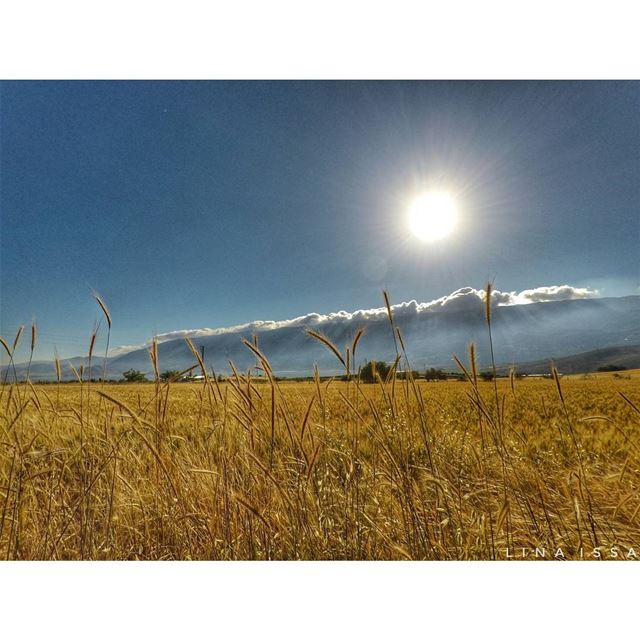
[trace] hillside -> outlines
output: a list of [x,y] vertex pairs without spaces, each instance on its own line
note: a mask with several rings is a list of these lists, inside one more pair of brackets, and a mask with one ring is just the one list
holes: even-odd
[[[635,361],[625,345],[640,345],[640,295],[617,298],[567,300],[494,307],[492,321],[495,358],[497,363],[524,363],[530,372],[548,371],[548,361],[552,358],[568,371],[594,369],[601,364],[618,363],[611,358],[620,358],[632,366]],[[220,373],[230,372],[230,360],[240,371],[255,366],[255,358],[242,342],[254,335],[276,374],[282,376],[310,375],[316,363],[324,374],[339,373],[340,366],[334,355],[305,332],[307,326],[326,335],[342,350],[351,343],[357,330],[364,326],[365,332],[358,346],[356,362],[358,366],[371,359],[391,361],[395,358],[393,335],[385,313],[338,313],[327,316],[310,315],[287,323],[257,323],[227,330],[205,330],[193,334],[192,340],[198,349],[204,349],[206,366]],[[397,326],[401,329],[412,369],[431,367],[454,368],[452,354],[466,360],[469,342],[475,342],[480,367],[486,367],[490,362],[484,306],[480,300],[463,297],[464,305],[450,305],[434,310],[425,310],[414,301],[398,305],[394,315]],[[194,364],[194,358],[182,336],[162,341],[158,346],[160,369],[186,369]],[[131,368],[151,373],[151,366],[147,346],[140,347],[108,360],[108,377],[116,378]],[[46,380],[55,377],[52,362],[32,363],[30,375],[32,380]],[[62,363],[63,377],[71,380],[74,375],[69,364],[77,367],[87,359],[75,358]],[[94,357],[93,370],[96,377],[102,374],[102,361]],[[25,377],[26,365],[16,365],[18,376]]]
[[[539,374],[548,373],[552,362],[560,372],[566,374],[577,373],[588,373],[597,371],[599,367],[613,365],[623,367],[627,369],[635,369],[640,368],[640,344],[625,346],[621,346],[598,349],[563,357],[540,360],[535,362],[522,363],[516,366],[516,370],[520,373]],[[500,371],[505,371],[508,367],[500,367]]]

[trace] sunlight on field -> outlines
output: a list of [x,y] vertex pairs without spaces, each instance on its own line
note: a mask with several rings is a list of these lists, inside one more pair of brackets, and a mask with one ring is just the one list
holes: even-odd
[[630,379],[609,375],[562,378],[560,390],[550,379],[500,380],[495,390],[492,383],[389,381],[377,384],[331,381],[270,383],[241,377],[223,383],[7,385],[1,388],[0,511],[0,555],[7,559],[502,559],[520,549],[545,548],[547,558],[559,547],[567,558],[588,557],[594,547],[639,550],[639,459],[640,395],[635,371]]

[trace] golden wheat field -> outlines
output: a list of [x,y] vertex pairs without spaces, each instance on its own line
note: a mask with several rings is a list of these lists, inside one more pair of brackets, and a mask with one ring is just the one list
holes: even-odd
[[0,392],[0,552],[2,559],[305,559],[309,560],[442,559],[628,559],[640,552],[640,393],[637,376],[579,376],[551,379],[499,379],[497,384],[477,381],[470,366],[466,381],[430,382],[389,378],[376,384],[331,380],[293,383],[238,375],[222,383],[207,379],[204,383],[2,385]]

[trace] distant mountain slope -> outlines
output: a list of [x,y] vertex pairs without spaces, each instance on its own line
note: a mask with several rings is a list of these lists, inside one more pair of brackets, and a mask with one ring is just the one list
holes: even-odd
[[[518,364],[516,369],[519,373],[540,374],[549,373],[552,362],[560,372],[568,374],[575,373],[588,373],[597,371],[599,367],[613,365],[631,369],[640,368],[640,344],[635,345],[603,348],[559,358],[551,358],[538,361]],[[506,371],[507,367],[498,367],[500,372]]]
[[[564,357],[601,349],[640,344],[640,295],[627,297],[568,300],[494,307],[492,319],[493,338],[496,363],[523,363],[548,367],[548,358],[555,358],[557,363]],[[430,366],[453,368],[452,353],[466,360],[469,342],[476,344],[480,367],[486,367],[490,361],[483,302],[477,300],[461,309],[453,305],[441,309],[418,312],[414,304],[407,304],[396,313],[395,319],[402,332],[412,368],[421,369]],[[275,372],[283,376],[310,375],[315,363],[326,374],[338,373],[340,366],[335,357],[323,346],[307,335],[301,325],[266,329],[255,326],[192,338],[197,348],[204,348],[207,366],[223,373],[229,371],[229,359],[242,371],[255,365],[255,358],[242,343],[243,338],[250,339],[255,332],[261,350],[268,357]],[[350,343],[357,328],[364,325],[365,331],[357,349],[357,365],[371,359],[392,361],[395,356],[393,337],[388,321],[382,314],[362,318],[339,314],[326,320],[322,319],[311,326],[325,334],[342,350]],[[160,369],[184,369],[194,364],[194,358],[183,338],[168,340],[159,344]],[[129,368],[152,372],[147,348],[143,347],[108,360],[108,376],[116,378]],[[33,380],[54,378],[52,363],[32,363],[31,374]],[[94,357],[93,375],[97,377],[102,373],[102,362]],[[63,361],[64,378],[74,377],[67,361]],[[26,367],[17,365],[18,376],[24,376]],[[76,358],[73,363],[76,368],[84,361],[86,367],[86,359]]]

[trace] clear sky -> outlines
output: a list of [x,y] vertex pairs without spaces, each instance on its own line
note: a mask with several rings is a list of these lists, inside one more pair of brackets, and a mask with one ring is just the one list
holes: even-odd
[[[383,286],[395,300],[427,301],[467,285],[481,287],[489,277],[504,292],[560,283],[597,288],[602,295],[638,294],[640,282],[640,83],[418,82],[5,82],[0,85],[0,333],[7,338],[35,317],[40,330],[41,358],[50,358],[55,343],[62,356],[85,353],[89,335],[100,313],[90,294],[95,289],[105,298],[114,318],[113,345],[144,343],[154,332],[234,325],[258,319],[285,319],[309,313],[380,307]],[[444,242],[425,245],[407,231],[406,211],[411,198],[429,188],[446,189],[458,202],[459,224]]]

